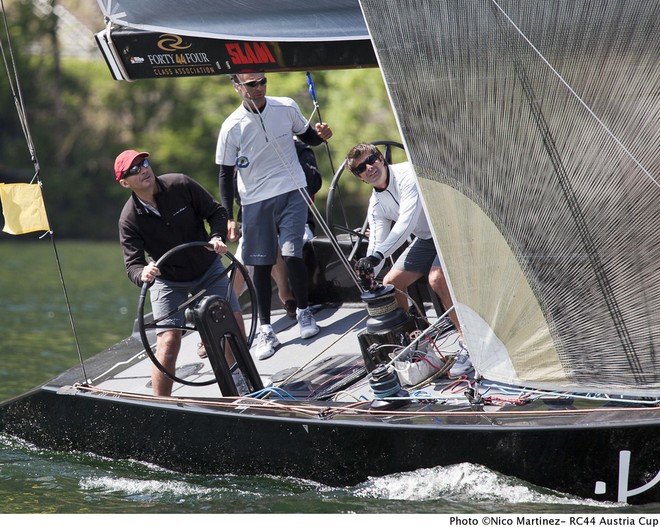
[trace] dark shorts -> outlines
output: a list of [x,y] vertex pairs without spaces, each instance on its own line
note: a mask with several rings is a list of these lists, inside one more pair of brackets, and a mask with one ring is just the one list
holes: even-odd
[[296,190],[267,200],[243,206],[242,215],[242,233],[243,241],[241,251],[242,262],[246,265],[272,265],[276,263],[278,242],[280,247],[282,256],[295,256],[302,259],[305,229],[307,218],[307,204],[300,192]]
[[425,276],[427,276],[433,264],[437,257],[437,251],[433,239],[425,239],[415,238],[413,241],[399,257],[394,264],[393,269],[404,271],[417,272],[421,273]]
[[[227,276],[221,277],[225,269],[218,257],[203,276],[196,280],[185,282],[179,282],[157,278],[150,289],[150,296],[154,319],[157,319],[175,309],[193,295],[206,288],[205,296],[217,295],[227,300],[228,282]],[[167,318],[158,324],[184,326],[185,314],[182,310]],[[229,303],[233,312],[240,312],[240,305],[234,292],[230,289]],[[159,334],[167,329],[158,330]]]

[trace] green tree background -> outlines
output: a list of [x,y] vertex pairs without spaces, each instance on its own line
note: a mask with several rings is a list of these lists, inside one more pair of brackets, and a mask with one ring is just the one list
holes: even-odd
[[[215,145],[220,124],[239,104],[240,100],[226,76],[144,80],[134,82],[114,81],[99,51],[91,58],[70,57],[62,53],[57,16],[51,11],[58,6],[64,7],[92,32],[103,28],[102,14],[96,3],[88,0],[4,0],[14,60],[40,167],[40,175],[51,226],[59,238],[116,240],[116,221],[127,194],[114,180],[112,166],[116,154],[128,147],[150,151],[156,173],[181,171],[195,178],[218,197],[217,168],[214,161]],[[312,72],[323,119],[331,125],[334,135],[328,144],[335,169],[339,167],[349,149],[356,143],[385,139],[400,141],[396,125],[380,73],[377,69],[355,69]],[[0,182],[29,182],[35,173],[15,107],[8,74],[0,76]],[[269,95],[288,95],[297,101],[305,115],[309,117],[314,109],[304,72],[269,74]],[[349,211],[351,227],[360,225],[368,189],[347,173],[342,179],[342,200]],[[315,150],[324,178],[324,184],[316,202],[324,215],[326,195],[333,173],[326,148],[320,145]],[[2,33],[3,48],[8,52],[7,37]],[[35,234],[20,237],[34,239]]]

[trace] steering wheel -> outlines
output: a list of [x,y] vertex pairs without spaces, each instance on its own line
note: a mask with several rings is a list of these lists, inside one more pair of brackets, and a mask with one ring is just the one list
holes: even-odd
[[[190,306],[194,306],[205,294],[207,290],[202,290],[189,298],[175,309],[150,323],[146,323],[144,317],[144,307],[147,293],[150,283],[144,283],[141,289],[138,305],[138,311],[137,315],[139,332],[144,349],[155,366],[166,376],[173,381],[190,386],[205,386],[217,383],[217,378],[206,381],[186,381],[167,371],[154,354],[147,336],[147,329],[178,329],[184,331],[198,331],[193,325],[187,325],[184,318],[184,325],[163,325],[158,323],[180,311],[184,311]],[[247,345],[249,350],[256,332],[257,308],[255,290],[248,271],[243,264],[236,259],[231,253],[227,252],[221,257],[227,257],[230,262],[226,267],[221,277],[229,276],[228,280],[229,284],[227,302],[233,289],[236,272],[240,272],[245,282],[249,296],[249,303],[251,310],[250,328],[247,332]],[[189,242],[177,246],[166,252],[156,263],[156,267],[160,267],[167,259],[177,252],[195,247],[211,248],[211,244],[207,242]]]
[[[354,259],[360,245],[364,241],[368,241],[368,235],[366,234],[368,227],[368,221],[366,215],[361,227],[351,229],[348,225],[348,219],[341,200],[339,181],[346,169],[346,160],[344,160],[333,177],[328,192],[326,206],[326,222],[332,235],[338,240],[338,232],[348,234],[351,241],[351,249],[347,259],[350,261]],[[395,147],[404,150],[404,146],[398,142],[387,140],[381,140],[370,143],[376,146],[384,146],[384,150],[383,154],[388,164],[392,163],[392,148]],[[338,224],[335,220],[336,208],[341,208],[341,212],[344,220],[344,225]],[[339,207],[335,207],[335,201],[338,201]]]

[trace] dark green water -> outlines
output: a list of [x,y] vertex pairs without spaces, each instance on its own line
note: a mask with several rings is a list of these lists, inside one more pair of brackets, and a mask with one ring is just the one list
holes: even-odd
[[[660,513],[660,504],[640,507],[622,507],[551,493],[473,465],[442,467],[374,479],[353,487],[329,487],[302,480],[269,476],[249,477],[226,475],[199,476],[176,473],[138,462],[108,460],[88,453],[44,451],[0,433],[0,513],[371,513],[627,513]],[[0,338],[0,401],[16,396],[47,380],[63,370],[78,364],[77,353],[51,241],[46,238],[37,242],[21,243],[5,239],[0,240],[0,319],[2,326]],[[130,333],[137,304],[138,290],[125,276],[118,243],[57,242],[57,246],[83,357],[89,357]]]

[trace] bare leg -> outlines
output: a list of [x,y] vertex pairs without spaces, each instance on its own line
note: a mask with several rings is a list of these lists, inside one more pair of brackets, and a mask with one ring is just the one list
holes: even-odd
[[245,282],[243,275],[241,272],[236,271],[236,276],[234,277],[233,286],[234,291],[237,297],[240,297],[241,292],[242,293]]
[[[173,375],[176,369],[176,361],[179,351],[181,343],[181,331],[177,330],[169,330],[157,335],[156,357],[164,368]],[[165,396],[171,395],[173,381],[166,376],[154,365],[152,368],[152,386],[154,395]]]
[[387,285],[390,284],[396,288],[395,297],[398,307],[408,312],[409,308],[408,302],[408,298],[405,292],[407,290],[408,286],[423,276],[422,273],[395,269],[391,269],[383,279],[383,284]]
[[[449,309],[454,305],[448,287],[442,268],[434,266],[430,269],[428,280],[431,287],[438,296],[445,310]],[[448,315],[453,324],[456,328],[461,338],[462,338],[462,330],[457,316],[455,310],[451,310]]]

